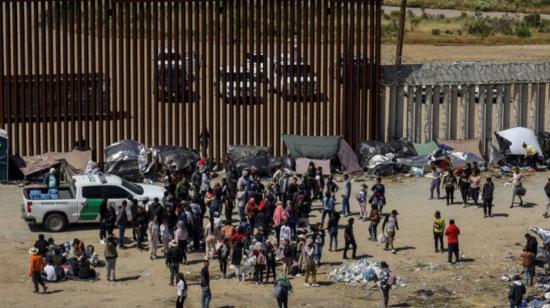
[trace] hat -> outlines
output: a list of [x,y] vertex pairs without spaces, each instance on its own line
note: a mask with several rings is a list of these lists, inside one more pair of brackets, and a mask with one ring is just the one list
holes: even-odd
[[29,249],[29,254],[33,255],[37,255],[39,251],[37,248],[33,247]]
[[392,209],[391,214],[398,215],[400,214],[395,210],[393,210]]
[[171,242],[170,240],[169,246],[172,247],[178,247],[178,242],[176,240],[172,240]]

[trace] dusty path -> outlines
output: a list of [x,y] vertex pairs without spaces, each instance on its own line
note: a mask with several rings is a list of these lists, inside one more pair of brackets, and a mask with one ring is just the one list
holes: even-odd
[[[443,201],[427,200],[429,180],[409,178],[387,182],[388,204],[386,210],[397,209],[400,213],[400,230],[397,234],[396,244],[399,250],[396,255],[383,251],[380,244],[366,241],[367,223],[358,222],[355,229],[359,255],[370,255],[372,260],[386,260],[397,274],[405,279],[407,286],[392,290],[391,304],[407,304],[414,307],[502,307],[506,305],[507,284],[497,279],[503,274],[518,273],[520,246],[528,226],[536,225],[548,227],[550,223],[542,217],[545,201],[543,186],[549,174],[541,173],[528,178],[526,185],[530,207],[509,209],[511,191],[503,188],[501,180],[497,180],[495,218],[483,219],[481,210],[472,206],[465,208],[461,205],[445,206]],[[0,307],[96,307],[103,304],[112,307],[174,307],[175,289],[168,286],[168,271],[161,260],[149,261],[146,251],[141,253],[133,249],[121,251],[117,266],[117,276],[127,281],[110,283],[102,279],[95,282],[82,282],[70,281],[51,285],[52,294],[33,296],[31,283],[27,275],[28,249],[34,242],[39,232],[33,232],[19,219],[20,193],[21,189],[13,186],[0,186],[0,224],[3,228],[0,232],[0,273]],[[325,246],[324,263],[319,273],[320,288],[304,288],[302,276],[292,279],[295,290],[290,299],[291,307],[378,307],[381,296],[380,292],[333,283],[326,275],[331,269],[342,264],[341,252],[328,252]],[[218,278],[218,264],[213,262],[211,268],[213,301],[211,307],[275,307],[270,285],[256,285],[251,282],[239,283]],[[431,228],[433,211],[440,209],[446,219],[454,218],[462,231],[460,248],[468,262],[450,266],[446,264],[446,255],[433,253]],[[196,284],[202,254],[191,254],[192,265],[183,268],[191,284],[186,307],[199,307],[199,288]],[[66,232],[53,235],[58,242],[76,237],[97,246],[101,254],[104,249],[98,244],[95,226],[72,227]],[[414,297],[412,292],[421,288],[433,289],[436,295],[425,301]],[[319,206],[315,205],[313,221],[319,221]],[[357,203],[352,201],[352,212],[358,212]],[[104,277],[104,268],[99,268],[100,275]],[[343,231],[338,237],[343,244]],[[539,295],[537,290],[529,289]]]

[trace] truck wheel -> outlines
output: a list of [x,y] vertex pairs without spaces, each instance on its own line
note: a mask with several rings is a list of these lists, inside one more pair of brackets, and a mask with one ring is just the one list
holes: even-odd
[[59,232],[66,228],[66,221],[65,217],[61,214],[57,213],[52,213],[47,216],[44,222],[44,225],[46,229],[50,232]]

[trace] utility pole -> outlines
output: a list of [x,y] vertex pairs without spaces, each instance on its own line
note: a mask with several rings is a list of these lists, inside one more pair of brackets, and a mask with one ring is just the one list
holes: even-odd
[[404,39],[406,14],[407,0],[401,0],[401,4],[400,13],[398,34],[396,50],[396,55],[395,64],[397,65],[401,65],[402,63],[402,56]]

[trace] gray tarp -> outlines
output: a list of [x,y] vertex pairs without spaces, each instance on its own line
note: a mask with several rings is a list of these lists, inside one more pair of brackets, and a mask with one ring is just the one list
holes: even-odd
[[363,170],[359,164],[357,157],[355,153],[349,144],[342,138],[341,141],[338,156],[342,165],[345,169],[346,173],[352,173]]
[[287,135],[282,135],[284,143],[287,148],[290,155],[295,158],[305,158],[323,160],[329,160],[335,158],[338,154],[342,137],[340,136],[309,136]]
[[117,175],[129,180],[139,180],[141,177],[147,166],[147,152],[144,145],[138,142],[131,140],[125,139],[110,145],[104,149],[105,157],[106,155],[105,173]]

